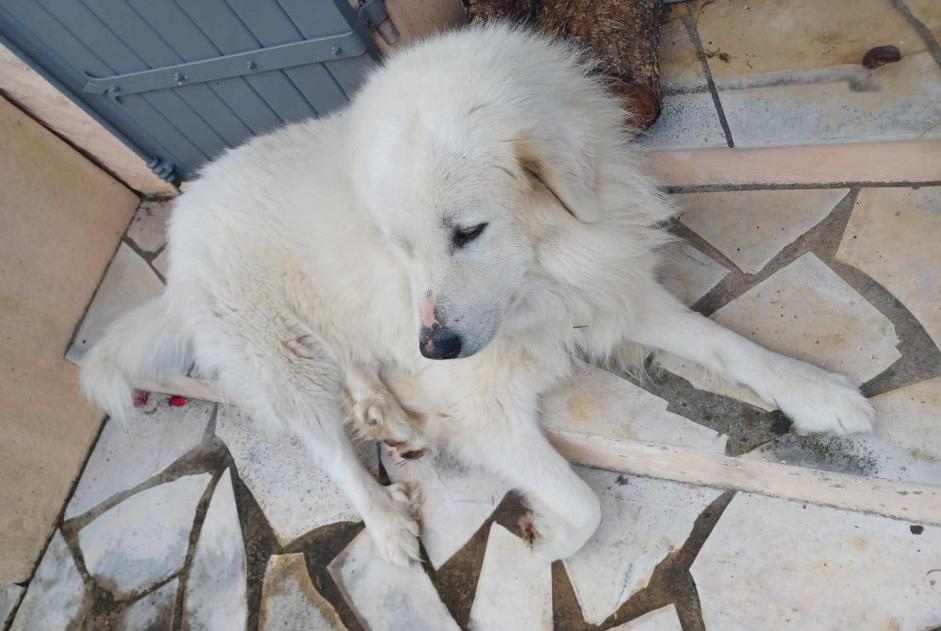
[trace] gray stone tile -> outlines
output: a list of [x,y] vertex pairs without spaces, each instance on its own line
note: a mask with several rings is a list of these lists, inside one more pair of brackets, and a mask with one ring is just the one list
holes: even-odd
[[545,396],[543,400],[543,424],[550,429],[605,437],[616,440],[627,439],[687,447],[711,453],[724,454],[727,437],[679,415],[667,411],[668,402],[613,374],[582,363],[568,381]]
[[193,631],[216,630],[236,631],[245,628],[247,620],[246,580],[247,574],[247,562],[240,522],[234,495],[230,470],[227,469],[222,475],[213,493],[201,530],[189,572],[185,598],[185,616],[188,627]]
[[69,519],[83,513],[116,494],[130,489],[156,475],[199,444],[205,432],[215,404],[192,400],[182,407],[168,406],[168,396],[151,393],[146,404],[136,408],[130,417],[121,421],[109,420],[105,426],[66,510],[65,517]]
[[84,584],[63,536],[56,531],[32,579],[25,595],[18,609],[10,631],[33,631],[71,628],[70,625],[77,625],[81,622],[83,601],[85,597]]
[[265,573],[259,626],[262,631],[303,631],[310,630],[323,631],[330,630],[343,631],[345,628],[332,605],[316,591],[311,581],[303,554],[272,555],[269,559]]
[[121,615],[120,619],[122,627],[118,627],[129,631],[143,630],[154,631],[169,631],[172,627],[175,601],[178,585],[178,579],[173,579],[158,589],[130,604]]
[[163,285],[150,266],[123,242],[119,247],[84,317],[73,342],[66,355],[67,359],[80,364],[86,352],[102,335],[107,325],[131,309],[161,294]]
[[622,475],[608,471],[578,467],[577,471],[600,497],[602,505],[602,520],[599,529],[579,552],[564,563],[586,621],[592,625],[602,622],[633,594],[647,584],[655,567],[672,551],[680,547],[688,537],[696,518],[721,493],[717,490],[654,479]]
[[871,401],[876,410],[876,423],[873,433],[842,437],[828,436],[785,436],[743,457],[801,466],[875,476],[902,481],[937,485],[941,480],[941,376],[873,397]]
[[[717,2],[701,2],[695,11],[697,26],[736,146],[807,144],[935,137],[941,132],[941,73],[918,35],[901,14],[884,0],[835,0],[825,3],[803,2],[798,5],[778,2],[752,2],[748,0],[721,0]],[[891,43],[902,51],[902,61],[867,71],[860,63],[869,49]]]
[[772,411],[776,407],[772,404],[765,401],[748,387],[728,382],[721,377],[698,364],[686,360],[666,352],[658,352],[656,356],[656,363],[659,368],[665,370],[686,380],[696,389],[702,391],[733,398],[763,410]]
[[923,23],[932,34],[937,41],[941,41],[941,5],[935,0],[904,0],[914,17]]
[[419,460],[406,460],[397,464],[383,452],[383,463],[392,482],[414,482],[418,484],[422,494],[422,526],[421,539],[433,567],[439,568],[464,546],[490,516],[510,489],[509,485],[495,476],[478,468],[465,466],[444,454],[427,454]]
[[926,525],[920,531],[907,522],[742,493],[732,500],[692,566],[706,628],[732,631],[760,629],[827,631],[834,629],[930,629],[941,621],[941,582],[936,576],[941,548],[941,527]]
[[643,615],[635,619],[612,628],[611,631],[681,631],[682,629],[674,605],[671,604]]
[[863,189],[860,193],[836,256],[837,259],[859,269],[881,284],[909,309],[937,345],[941,347],[941,252],[938,246],[941,241],[941,187],[925,187],[920,189],[902,188]]
[[168,249],[164,248],[151,262],[152,266],[166,279],[168,275]]
[[168,201],[143,201],[138,209],[128,228],[126,235],[142,251],[150,253],[156,252],[165,245],[167,240],[166,229],[171,210],[172,202]]
[[[295,436],[256,425],[241,409],[231,406],[220,406],[216,424],[216,433],[225,443],[231,452],[241,479],[245,482],[267,517],[280,543],[284,545],[308,532],[324,525],[340,521],[360,521],[359,516],[327,474],[315,464],[312,457]],[[377,467],[375,445],[362,443],[358,449],[361,457],[374,472]]]
[[717,249],[745,273],[752,274],[758,273],[784,248],[825,218],[848,192],[848,189],[807,189],[803,190],[770,190],[680,194],[671,197],[680,209],[679,220]]
[[661,280],[685,305],[690,306],[705,295],[730,273],[728,269],[686,243],[679,241],[666,245],[662,250]]
[[109,590],[118,598],[123,598],[145,589],[169,577],[182,568],[187,550],[196,507],[211,478],[210,474],[189,475],[140,492],[126,499],[98,517],[79,532],[79,544],[89,572],[101,586]]
[[712,318],[723,325],[772,350],[813,363],[823,368],[846,374],[861,383],[877,375],[899,358],[898,341],[893,324],[812,253],[806,253],[715,313]]
[[458,626],[439,597],[429,578],[418,564],[413,563],[406,567],[392,565],[381,559],[369,534],[363,530],[329,565],[329,571],[362,625],[372,631],[458,631]]
[[746,87],[749,83],[736,80],[718,81],[719,97],[736,146],[747,147],[939,138],[941,134],[941,70],[927,51],[871,71],[855,66],[836,69],[805,78],[806,83],[791,85],[774,85],[778,78],[769,78],[770,87]]
[[20,585],[12,584],[4,587],[0,587],[0,627],[3,627],[8,620],[14,608],[16,607],[26,589]]
[[716,147],[726,147],[727,143],[712,96],[708,91],[689,92],[668,92],[663,96],[661,116],[656,123],[639,137],[639,143],[651,149],[686,149]]
[[490,530],[486,551],[470,616],[469,627],[472,631],[551,631],[553,627],[552,602],[552,581],[550,564],[533,553],[528,544],[499,524],[493,523]]

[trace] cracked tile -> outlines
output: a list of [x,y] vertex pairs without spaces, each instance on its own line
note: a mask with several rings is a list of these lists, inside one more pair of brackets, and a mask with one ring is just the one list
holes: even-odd
[[627,439],[687,447],[711,453],[724,453],[727,436],[666,410],[668,402],[609,372],[581,363],[570,380],[545,396],[543,400],[543,425],[550,429],[599,436],[614,439]]
[[681,547],[688,537],[697,516],[722,493],[717,490],[654,479],[622,475],[612,472],[576,466],[578,472],[602,500],[602,522],[597,532],[576,555],[563,561],[586,621],[591,624],[600,624],[632,595],[647,584],[655,567],[672,551]]
[[140,250],[151,254],[157,251],[166,244],[167,239],[166,230],[172,207],[172,201],[143,201],[138,209],[127,230],[126,236],[134,242]]
[[836,256],[837,259],[862,271],[881,284],[907,307],[918,320],[937,345],[941,347],[941,285],[938,278],[941,267],[941,250],[937,247],[941,240],[941,187],[915,188],[882,188],[864,189],[860,193]]
[[151,393],[146,404],[136,408],[130,417],[121,421],[108,420],[66,510],[65,518],[70,519],[87,511],[116,494],[128,490],[158,474],[186,453],[201,443],[215,404],[192,400],[184,407],[168,406],[168,396]]
[[[311,456],[295,436],[270,430],[255,424],[245,413],[235,406],[219,406],[216,424],[216,434],[228,447],[235,461],[239,474],[261,507],[281,544],[285,545],[304,534],[324,525],[341,521],[360,521],[359,516],[326,473],[315,464]],[[375,447],[371,444],[361,444],[358,448],[359,454],[371,470],[376,471]]]
[[25,631],[53,629],[66,629],[81,622],[82,606],[85,594],[84,582],[75,564],[70,551],[63,537],[57,529],[33,577],[17,612],[10,631]]
[[458,626],[441,600],[427,575],[419,565],[414,563],[406,567],[394,566],[381,559],[368,533],[364,530],[328,566],[330,573],[363,626],[372,631],[399,631],[406,628],[412,631],[458,631]]
[[905,522],[755,495],[739,494],[732,500],[690,569],[698,589],[706,628],[732,631],[758,629],[797,629],[809,631],[840,629],[929,629],[941,621],[941,582],[934,577],[941,550],[941,527],[925,525],[920,531]]
[[[937,137],[941,131],[941,72],[915,31],[890,3],[879,0],[838,0],[831,2],[757,3],[746,0],[702,2],[697,13],[697,25],[736,146],[779,145]],[[868,49],[892,43],[902,51],[902,61],[867,71],[860,63]]]
[[678,241],[669,244],[660,251],[663,259],[661,266],[662,281],[685,305],[690,306],[700,299],[728,275],[729,270],[685,242]]
[[941,6],[934,0],[905,0],[905,4],[911,11],[915,18],[922,22],[934,36],[936,40],[941,41]]
[[305,559],[303,554],[271,555],[267,565],[264,581],[259,627],[263,631],[300,631],[306,629],[321,631],[333,630],[341,631],[345,629],[333,606],[314,587],[309,576]]
[[901,356],[896,347],[899,342],[893,324],[812,253],[806,253],[715,313],[714,320],[771,350],[812,363],[829,370],[847,374],[860,384],[879,374]]
[[209,474],[190,475],[141,491],[118,504],[98,517],[79,531],[79,544],[89,572],[101,586],[109,590],[118,598],[123,598],[145,589],[167,578],[182,568],[187,550],[196,507],[211,478]]
[[746,274],[757,274],[784,248],[825,218],[848,193],[848,189],[806,189],[802,190],[769,190],[679,194],[671,196],[680,209],[679,220],[717,249]]
[[470,616],[469,628],[474,631],[551,631],[553,627],[552,602],[552,581],[550,564],[533,553],[528,544],[499,524],[492,523],[482,567]]
[[246,583],[247,571],[246,555],[232,483],[231,472],[228,468],[222,475],[213,493],[201,530],[189,571],[185,600],[185,617],[189,628],[195,631],[222,629],[234,631],[245,628],[247,617]]
[[66,359],[79,364],[88,350],[102,335],[108,324],[131,309],[159,296],[163,290],[163,284],[146,262],[125,244],[121,243],[97,290],[66,355]]
[[438,569],[460,550],[490,516],[510,489],[509,485],[495,476],[478,468],[466,466],[444,453],[428,454],[417,460],[407,460],[399,464],[392,462],[384,451],[382,458],[385,469],[393,482],[410,481],[419,483],[422,496],[422,528],[421,539],[433,567]]
[[25,588],[16,584],[12,584],[4,587],[0,587],[0,628],[3,628],[13,610],[19,602]]
[[841,437],[833,436],[783,436],[744,457],[827,470],[873,476],[902,481],[937,485],[941,479],[941,376],[873,397],[871,401],[876,410],[877,420],[873,433]]
[[674,605],[671,604],[643,615],[630,621],[612,628],[610,631],[681,631],[682,629]]
[[158,631],[172,628],[175,601],[178,585],[178,579],[173,579],[162,587],[132,603],[126,608],[121,616],[119,629],[134,630],[145,630]]

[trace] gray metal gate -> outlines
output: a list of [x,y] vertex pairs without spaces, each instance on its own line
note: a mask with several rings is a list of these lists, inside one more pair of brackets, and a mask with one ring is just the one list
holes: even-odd
[[0,5],[0,39],[149,162],[153,170],[166,180],[190,177],[199,166],[225,149],[285,123],[322,115],[346,103],[377,56],[368,34],[386,17],[382,0],[370,0],[355,10],[344,0],[1,0]]

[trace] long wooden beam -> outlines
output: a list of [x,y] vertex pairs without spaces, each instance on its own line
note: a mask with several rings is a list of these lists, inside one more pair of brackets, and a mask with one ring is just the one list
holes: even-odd
[[648,157],[651,171],[665,187],[688,187],[728,185],[815,185],[849,183],[924,183],[941,181],[941,140],[907,141],[794,146],[759,148],[723,148],[650,151]]
[[[877,514],[920,524],[941,524],[941,487],[824,471],[814,469],[708,453],[688,448],[623,439],[616,440],[551,429],[548,436],[558,450],[571,462],[620,472],[724,489],[741,491],[850,510]],[[173,394],[222,403],[226,402],[212,382],[183,377],[175,377],[156,382],[138,384],[141,390]]]

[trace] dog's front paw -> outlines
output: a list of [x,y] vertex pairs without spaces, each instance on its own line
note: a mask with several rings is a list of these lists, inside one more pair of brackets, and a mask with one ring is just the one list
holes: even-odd
[[799,381],[793,385],[785,395],[777,398],[777,402],[783,412],[793,420],[795,428],[801,433],[813,433],[826,432],[836,434],[848,434],[871,431],[874,423],[875,413],[871,404],[848,377],[809,366],[802,373]]
[[406,566],[413,560],[420,561],[419,541],[421,496],[417,486],[396,483],[381,488],[368,514],[363,516],[367,530],[374,541],[381,558],[395,565]]
[[352,421],[354,430],[359,437],[384,442],[399,454],[423,452],[429,448],[429,442],[415,426],[408,414],[393,397],[377,395],[354,403],[351,410]]

